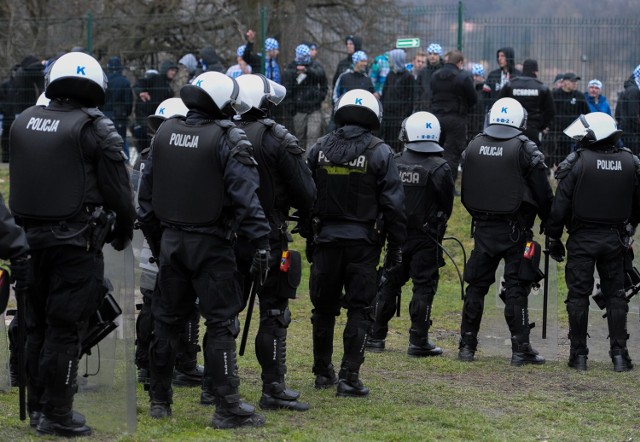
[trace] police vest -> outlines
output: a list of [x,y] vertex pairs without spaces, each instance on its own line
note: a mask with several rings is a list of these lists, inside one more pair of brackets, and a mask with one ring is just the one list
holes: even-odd
[[153,141],[152,152],[153,190],[152,195],[155,214],[163,221],[173,224],[189,226],[202,226],[214,224],[220,217],[223,206],[225,190],[221,163],[219,158],[220,142],[224,132],[217,124],[199,125],[188,125],[180,118],[172,118],[165,121],[157,131]]
[[506,140],[500,140],[481,134],[472,140],[465,151],[464,170],[462,178],[462,202],[467,210],[496,215],[505,214],[513,214],[517,212],[523,200],[526,185],[523,178],[519,162],[520,150],[523,140],[519,137]]
[[446,161],[442,157],[430,155],[423,155],[414,153],[406,149],[404,152],[396,156],[396,162],[398,169],[400,178],[404,188],[405,198],[405,213],[407,217],[407,229],[414,230],[421,230],[426,222],[435,218],[437,210],[434,194],[437,190],[430,186],[430,178],[434,170],[443,165]]
[[374,222],[378,215],[378,196],[377,179],[370,167],[370,162],[374,147],[384,142],[372,135],[370,144],[363,153],[349,162],[342,164],[336,164],[330,161],[325,155],[322,147],[318,150],[316,175],[317,197],[317,212],[320,219],[325,220],[346,220],[358,222]]
[[81,109],[57,110],[46,109],[40,106],[33,106],[22,112],[13,124],[10,134],[11,155],[10,170],[11,181],[10,206],[13,213],[19,216],[32,219],[55,221],[70,219],[81,211],[85,196],[86,172],[80,137],[83,127],[92,121],[91,117]]
[[[271,127],[261,120],[243,123],[238,126],[244,130],[253,147],[255,158],[258,164],[258,168],[260,179],[260,185],[257,192],[261,205],[266,214],[270,214],[275,204],[275,180],[266,158],[266,154],[264,150],[263,141],[264,134]],[[273,120],[267,120],[268,123]]]
[[578,219],[587,222],[616,224],[626,222],[631,214],[635,169],[632,153],[627,151],[619,150],[612,152],[602,152],[585,149],[579,152],[582,163],[582,170],[577,182],[572,202],[573,215]]

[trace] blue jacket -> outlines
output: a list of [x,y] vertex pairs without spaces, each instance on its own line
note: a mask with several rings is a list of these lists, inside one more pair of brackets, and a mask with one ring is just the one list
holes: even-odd
[[612,115],[612,112],[609,103],[604,95],[599,95],[598,99],[598,103],[596,103],[593,97],[589,96],[586,91],[584,94],[591,112],[603,112]]

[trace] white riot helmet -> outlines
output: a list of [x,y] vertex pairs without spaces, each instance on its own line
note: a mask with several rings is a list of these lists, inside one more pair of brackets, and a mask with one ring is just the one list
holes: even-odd
[[50,99],[46,97],[45,92],[41,93],[37,100],[35,105],[37,106],[41,106],[45,107],[49,105],[50,101]]
[[382,116],[382,106],[380,102],[371,92],[361,89],[355,89],[347,92],[341,96],[336,106],[334,118],[337,128],[349,124],[355,124],[373,130],[379,129]]
[[71,98],[89,106],[100,106],[104,104],[107,85],[107,78],[98,61],[88,54],[80,52],[70,52],[58,58],[45,75],[45,94],[49,99],[62,98]]
[[248,111],[250,107],[241,101],[239,97],[239,88],[236,80],[222,73],[213,71],[208,71],[197,76],[191,83],[182,87],[180,91],[180,95],[185,105],[190,109],[198,109],[216,118],[224,118],[232,116],[236,113],[241,114]]
[[501,139],[505,139],[514,137],[520,134],[526,128],[527,112],[518,101],[512,98],[501,98],[494,103],[489,113],[488,127],[484,129],[484,133],[490,136]]
[[566,135],[575,140],[584,146],[590,146],[598,144],[606,144],[610,146],[616,144],[622,133],[617,127],[616,123],[613,117],[603,112],[595,112],[585,115],[581,115],[563,131]]
[[171,117],[176,116],[181,116],[186,117],[188,109],[180,98],[169,98],[160,103],[154,114],[148,117],[148,127],[155,133],[162,122]]
[[253,108],[266,113],[272,105],[278,106],[286,96],[286,88],[283,86],[268,79],[262,74],[246,74],[236,78],[240,91],[240,97],[243,102]]
[[405,145],[408,150],[430,153],[441,152],[444,150],[439,144],[441,132],[441,127],[439,121],[436,116],[428,112],[420,111],[411,115],[402,122],[399,138]]

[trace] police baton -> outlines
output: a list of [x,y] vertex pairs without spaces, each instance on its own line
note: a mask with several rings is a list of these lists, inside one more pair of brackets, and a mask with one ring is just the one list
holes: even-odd
[[18,327],[16,350],[17,354],[18,372],[19,402],[19,416],[21,421],[26,420],[26,386],[25,359],[26,317],[26,305],[27,287],[21,283],[17,283],[14,288],[17,303]]
[[548,291],[549,257],[549,236],[545,234],[545,247],[543,251],[544,255],[544,271],[543,294],[543,307],[542,330],[542,339],[546,339],[547,325],[548,298]]
[[250,329],[250,324],[256,296],[259,284],[256,284],[256,278],[252,278],[251,286],[250,287],[248,304],[244,327],[239,351],[239,355],[243,357],[245,349],[248,336]]

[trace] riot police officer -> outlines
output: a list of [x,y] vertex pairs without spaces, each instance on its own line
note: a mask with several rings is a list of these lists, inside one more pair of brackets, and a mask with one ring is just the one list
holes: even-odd
[[630,371],[633,366],[626,347],[628,336],[626,326],[628,307],[624,287],[624,255],[640,218],[640,160],[627,148],[616,146],[623,131],[618,130],[614,119],[606,113],[595,112],[581,116],[565,129],[564,133],[577,142],[579,148],[561,163],[555,175],[559,182],[547,228],[550,244],[550,256],[558,261],[563,261],[565,253],[561,238],[565,225],[569,233],[567,244],[568,257],[565,274],[568,291],[566,303],[569,321],[570,353],[568,365],[578,370],[586,370],[588,353],[587,336],[589,301],[594,282],[594,268],[597,268],[606,309],[610,343],[610,354],[615,372]]
[[468,285],[462,313],[459,359],[463,361],[473,361],[477,345],[477,337],[482,317],[485,297],[491,284],[495,281],[495,273],[500,261],[504,259],[505,265],[504,280],[504,314],[511,334],[512,350],[511,364],[517,366],[525,364],[541,364],[546,361],[534,350],[529,341],[530,329],[528,317],[528,296],[538,268],[540,253],[539,245],[535,247],[535,253],[524,254],[527,242],[532,242],[532,227],[537,214],[544,223],[548,216],[553,196],[546,174],[544,157],[535,144],[522,134],[526,124],[526,110],[513,98],[501,98],[494,103],[489,114],[489,126],[472,140],[466,149],[465,170],[462,181],[462,203],[473,218],[474,249],[465,267],[464,278]]
[[408,355],[420,357],[441,355],[443,350],[428,340],[428,332],[431,325],[431,310],[439,279],[439,269],[444,263],[440,244],[444,236],[447,220],[451,216],[455,189],[452,175],[448,164],[443,157],[443,148],[438,144],[440,136],[440,124],[434,114],[418,111],[403,121],[399,138],[407,149],[395,156],[405,193],[405,212],[407,220],[407,239],[402,248],[402,265],[393,273],[385,275],[386,280],[379,289],[374,322],[366,347],[372,351],[384,350],[389,321],[396,310],[396,302],[404,285],[411,277],[413,284],[413,295],[409,308],[411,320]]
[[[298,400],[300,394],[286,387],[285,381],[286,365],[286,346],[287,328],[291,321],[291,313],[288,307],[289,299],[294,298],[301,278],[301,265],[300,252],[289,250],[288,244],[291,240],[286,221],[291,207],[296,208],[301,219],[308,220],[315,197],[315,184],[303,155],[304,151],[298,144],[298,140],[283,126],[278,124],[267,116],[271,108],[281,102],[287,93],[285,88],[261,75],[241,75],[237,80],[242,101],[252,107],[236,123],[246,134],[252,145],[260,176],[259,199],[271,226],[270,243],[271,252],[268,277],[258,291],[260,314],[258,331],[255,340],[256,356],[262,368],[262,395],[259,406],[264,409],[283,409],[305,411],[310,405]],[[238,236],[236,251],[239,271],[244,275],[245,299],[250,285],[249,270],[254,249],[245,236]]]
[[[84,53],[75,52],[62,55],[46,74],[46,95],[51,101],[48,106],[34,106],[21,113],[12,126],[10,137],[12,162],[10,166],[11,184],[10,206],[20,225],[25,229],[31,249],[33,278],[30,284],[27,302],[27,347],[28,407],[32,426],[37,426],[37,433],[69,437],[90,435],[91,431],[83,416],[72,410],[80,351],[80,337],[89,318],[100,306],[104,268],[102,249],[105,239],[117,250],[123,250],[132,237],[135,210],[122,148],[123,142],[112,122],[95,107],[103,104],[107,85],[102,68],[96,60]],[[109,213],[115,213],[115,225],[111,225]]]
[[[157,290],[157,267],[155,272],[148,270],[148,262],[141,266],[141,290],[143,301],[136,322],[136,345],[135,362],[138,368],[138,382],[143,383],[148,389],[149,377],[148,361],[149,357],[149,346],[153,330],[152,300]],[[176,356],[176,363],[173,375],[173,384],[177,386],[202,386],[204,368],[197,363],[197,354],[201,349],[199,345],[199,329],[200,315],[196,305],[186,324],[184,332],[180,336],[180,348]],[[152,137],[162,122],[171,117],[176,116],[186,117],[188,110],[180,98],[175,97],[166,99],[159,105],[154,114],[148,117],[147,122]],[[153,232],[148,232],[155,226],[139,223],[144,235],[153,239]],[[148,157],[150,147],[141,152],[138,158],[142,160]],[[159,250],[153,250],[152,255],[156,260],[159,256]]]
[[[310,279],[310,296],[314,307],[312,315],[315,387],[328,389],[337,383],[337,396],[363,397],[370,393],[360,380],[359,371],[364,359],[364,346],[372,323],[373,303],[376,293],[376,268],[386,232],[388,243],[384,266],[388,271],[401,264],[402,256],[401,247],[406,236],[405,219],[403,208],[404,194],[397,167],[390,147],[370,133],[379,128],[382,111],[380,102],[368,91],[356,89],[343,94],[336,107],[335,119],[338,129],[321,138],[310,150],[308,160],[317,188],[317,197],[314,207],[314,239],[307,257],[312,264]],[[347,320],[343,336],[344,354],[337,380],[332,363],[335,318],[339,315],[341,307],[347,308]]]
[[216,410],[210,425],[217,428],[264,425],[265,419],[254,408],[240,400],[235,338],[239,332],[238,314],[242,308],[242,294],[236,275],[236,264],[231,239],[236,233],[247,237],[256,250],[251,269],[253,275],[262,275],[268,266],[269,226],[256,194],[259,183],[258,171],[246,135],[227,118],[236,112],[241,113],[249,109],[238,97],[237,81],[217,72],[205,72],[181,89],[181,98],[189,110],[186,119],[171,118],[161,124],[152,142],[152,150],[144,169],[139,196],[139,220],[146,225],[156,224],[151,240],[159,254],[159,296],[153,300],[154,330],[149,353],[150,383],[150,415],[154,418],[165,418],[171,415],[172,392],[171,381],[179,335],[183,329],[197,299],[207,327],[204,352],[205,364],[205,379],[215,396]]

